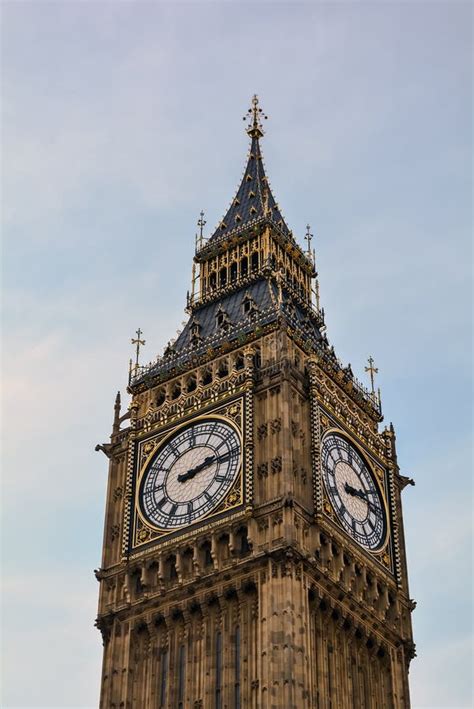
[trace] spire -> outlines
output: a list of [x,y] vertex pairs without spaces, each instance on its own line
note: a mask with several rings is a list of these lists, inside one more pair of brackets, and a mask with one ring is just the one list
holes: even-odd
[[246,131],[250,137],[251,141],[247,164],[242,180],[235,197],[223,219],[214,232],[209,241],[215,241],[243,228],[265,220],[270,221],[286,235],[292,238],[291,233],[286,224],[271,191],[265,172],[259,139],[263,137],[262,119],[267,119],[267,117],[259,106],[258,96],[254,95],[251,106],[244,117],[248,122]]

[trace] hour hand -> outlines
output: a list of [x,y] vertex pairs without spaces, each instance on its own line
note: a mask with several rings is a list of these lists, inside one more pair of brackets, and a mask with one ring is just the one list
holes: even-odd
[[378,512],[377,507],[367,498],[367,494],[361,489],[358,490],[350,485],[346,481],[344,489],[347,493],[353,496],[356,496],[363,500],[368,506],[371,509],[376,513]]
[[193,468],[182,474],[179,474],[177,478],[178,482],[184,482],[188,480],[193,478],[196,474],[209,465],[214,462],[215,458],[214,456],[207,456],[203,462]]
[[356,496],[368,503],[370,504],[367,498],[367,496],[365,492],[361,489],[357,489],[353,487],[346,482],[345,485],[345,491],[349,494],[353,496]]
[[358,490],[350,485],[346,482],[344,488],[347,494],[351,494],[350,495],[364,498],[365,496],[362,490]]

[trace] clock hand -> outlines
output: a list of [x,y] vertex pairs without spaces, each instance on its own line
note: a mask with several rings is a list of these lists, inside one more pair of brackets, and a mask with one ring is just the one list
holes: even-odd
[[220,463],[225,462],[232,456],[236,449],[232,449],[219,457],[211,456],[206,457],[204,461],[199,465],[183,474],[179,474],[177,478],[178,482],[184,482],[192,478],[199,472],[210,465],[215,462]]
[[346,482],[344,488],[346,492],[347,493],[353,496],[357,496],[360,497],[362,492],[361,490],[357,490]]
[[236,451],[235,447],[225,453],[221,456],[216,459],[219,463],[228,461]]
[[367,497],[367,493],[360,489],[358,490],[351,486],[346,482],[344,488],[347,493],[353,496],[356,496],[365,501],[369,508],[371,508],[377,515],[378,509]]
[[179,474],[177,478],[178,482],[184,482],[188,480],[193,478],[196,474],[211,464],[216,460],[214,456],[209,456],[204,459],[204,461],[195,467],[182,474]]

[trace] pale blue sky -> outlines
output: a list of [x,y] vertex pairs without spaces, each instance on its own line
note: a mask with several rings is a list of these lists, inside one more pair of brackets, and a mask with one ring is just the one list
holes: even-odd
[[41,2],[2,2],[3,338],[4,395],[3,490],[3,707],[97,707],[101,654],[100,636],[93,627],[98,589],[92,571],[100,562],[107,464],[92,448],[109,437],[115,391],[125,387],[130,337],[139,325],[146,333],[145,359],[154,359],[181,324],[191,268],[196,218],[203,207],[211,230],[234,195],[248,149],[241,119],[255,91],[270,117],[262,147],[273,191],[300,243],[308,220],[316,237],[322,297],[331,343],[361,379],[368,354],[377,360],[386,423],[395,422],[402,473],[416,478],[416,487],[404,490],[404,508],[412,595],[419,603],[413,617],[418,654],[411,671],[413,707],[471,707],[472,574],[471,425],[471,87],[472,15],[470,2],[247,3]]

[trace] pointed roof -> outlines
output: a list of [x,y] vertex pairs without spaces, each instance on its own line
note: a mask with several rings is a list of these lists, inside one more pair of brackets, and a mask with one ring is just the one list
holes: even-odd
[[247,132],[251,139],[248,159],[241,183],[233,200],[226,214],[210,238],[210,243],[228,235],[235,230],[252,225],[264,219],[272,221],[284,234],[292,239],[292,235],[285,222],[278,205],[271,191],[265,172],[260,144],[260,139],[264,134],[260,118],[266,118],[258,104],[258,99],[255,95],[252,102],[253,106],[249,111],[249,124],[247,128]]

